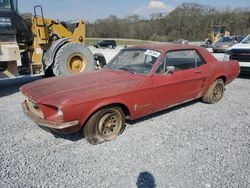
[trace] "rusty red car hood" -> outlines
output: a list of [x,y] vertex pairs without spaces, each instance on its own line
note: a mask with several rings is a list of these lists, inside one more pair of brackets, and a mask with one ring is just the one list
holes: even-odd
[[95,71],[91,73],[80,74],[71,76],[51,78],[41,80],[33,82],[25,85],[20,88],[21,92],[27,97],[36,103],[56,105],[62,105],[68,102],[71,104],[75,102],[80,102],[79,99],[84,102],[114,95],[118,95],[123,92],[133,90],[136,86],[140,79],[139,79],[129,72],[108,70],[103,70],[99,71]]

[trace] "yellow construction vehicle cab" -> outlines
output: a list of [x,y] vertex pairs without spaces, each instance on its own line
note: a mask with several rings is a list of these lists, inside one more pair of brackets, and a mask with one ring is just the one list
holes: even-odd
[[221,26],[217,25],[218,26],[213,26],[211,29],[210,34],[209,32],[208,37],[205,42],[205,47],[211,47],[212,44],[216,41],[220,39],[221,37],[226,36],[230,36],[230,33],[227,31],[226,30],[225,26]]
[[[3,44],[0,37],[0,48],[4,53],[0,53],[0,78],[13,77],[21,75],[38,75],[42,74],[49,75],[53,74],[54,75],[59,76],[91,71],[96,68],[96,61],[105,61],[101,64],[106,64],[105,57],[101,54],[93,55],[85,45],[85,24],[83,20],[80,20],[77,24],[73,32],[70,31],[61,23],[48,18],[44,18],[43,10],[41,5],[39,5],[34,7],[34,15],[32,19],[32,28],[26,28],[20,36],[15,32],[12,32],[13,40],[7,44]],[[17,7],[17,0],[7,0],[11,6],[7,6],[7,10],[11,13],[10,18],[10,22],[14,22],[16,18],[13,14],[21,18],[18,13],[18,11],[14,11],[12,7]],[[30,41],[23,40],[23,42],[17,42],[19,37],[27,33],[33,37],[26,37]],[[16,25],[15,31],[19,29],[18,23],[12,25]],[[1,20],[1,14],[0,16],[0,22]]]

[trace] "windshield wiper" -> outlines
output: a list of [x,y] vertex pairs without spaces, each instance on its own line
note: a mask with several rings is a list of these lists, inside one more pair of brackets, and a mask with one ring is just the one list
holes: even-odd
[[133,74],[135,74],[137,73],[128,68],[124,67],[121,67],[117,69],[122,70],[124,70],[129,72]]

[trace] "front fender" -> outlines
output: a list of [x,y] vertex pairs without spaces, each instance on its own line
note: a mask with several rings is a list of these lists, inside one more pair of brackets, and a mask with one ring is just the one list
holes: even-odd
[[[87,105],[81,105],[85,108],[83,112],[82,113],[84,114],[82,118],[80,120],[81,125],[85,126],[84,125],[89,118],[97,111],[105,107],[109,106],[116,105],[126,108],[126,109],[130,115],[131,114],[131,110],[127,104],[126,103],[126,102],[121,99],[116,98],[112,99],[111,99],[103,101],[98,101],[94,103],[92,102]],[[125,111],[124,113],[126,113]]]

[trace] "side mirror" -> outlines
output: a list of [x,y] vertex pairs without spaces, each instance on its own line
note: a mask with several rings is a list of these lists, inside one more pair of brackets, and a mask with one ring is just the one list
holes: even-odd
[[165,75],[169,73],[173,74],[175,71],[175,67],[173,66],[166,66],[166,70]]

